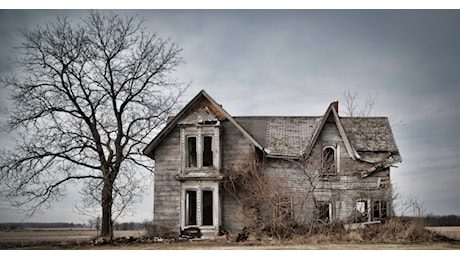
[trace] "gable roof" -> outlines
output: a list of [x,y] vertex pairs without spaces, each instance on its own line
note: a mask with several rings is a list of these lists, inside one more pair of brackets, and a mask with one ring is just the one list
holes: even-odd
[[347,135],[343,127],[337,112],[336,109],[337,102],[332,102],[329,106],[324,115],[318,128],[317,128],[312,140],[308,145],[307,152],[306,150],[306,155],[309,155],[322,131],[327,121],[332,118],[336,125],[343,141],[347,151],[350,157],[354,160],[358,157],[356,152],[351,145]]
[[153,152],[160,142],[174,129],[181,119],[186,118],[191,110],[192,110],[202,102],[208,103],[209,105],[207,109],[209,109],[221,120],[227,120],[234,126],[253,144],[257,147],[262,150],[263,148],[258,142],[258,141],[251,136],[247,131],[224,110],[222,106],[213,99],[203,90],[201,90],[175,117],[166,124],[166,125],[147,146],[143,151],[143,153],[153,158]]
[[384,117],[339,117],[336,109],[336,101],[330,104],[323,116],[244,116],[232,117],[202,89],[175,117],[174,117],[150,143],[144,150],[144,154],[152,156],[155,148],[175,127],[180,121],[186,119],[189,115],[191,110],[199,108],[203,101],[209,105],[209,109],[221,120],[227,120],[234,126],[253,144],[269,157],[298,157],[304,154],[309,154],[327,122],[334,122],[344,143],[349,156],[353,159],[362,159],[360,153],[371,152],[386,152],[399,154],[388,119]]

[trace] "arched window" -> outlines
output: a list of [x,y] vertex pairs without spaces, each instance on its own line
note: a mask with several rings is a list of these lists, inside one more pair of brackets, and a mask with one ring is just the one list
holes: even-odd
[[324,175],[327,175],[336,174],[336,162],[335,149],[332,147],[327,147],[323,149],[322,156],[322,171]]

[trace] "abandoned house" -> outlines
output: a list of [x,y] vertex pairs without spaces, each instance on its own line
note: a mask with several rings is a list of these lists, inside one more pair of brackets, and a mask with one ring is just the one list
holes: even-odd
[[393,214],[390,168],[401,160],[388,119],[384,117],[339,117],[338,102],[332,102],[327,108],[323,116],[248,116],[234,117],[230,115],[204,91],[200,91],[176,116],[170,118],[166,125],[144,150],[145,154],[155,161],[154,197],[154,214],[153,223],[179,233],[195,230],[204,238],[215,237],[221,230],[236,231],[265,219],[279,224],[284,221],[300,224],[313,221],[327,223],[338,221],[353,223],[383,221]]

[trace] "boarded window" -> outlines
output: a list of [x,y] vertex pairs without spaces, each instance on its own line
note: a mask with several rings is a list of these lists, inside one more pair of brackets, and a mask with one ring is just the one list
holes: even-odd
[[187,140],[187,152],[188,150],[187,157],[187,167],[197,167],[197,148],[196,137],[188,137]]
[[336,172],[336,168],[335,151],[332,147],[328,147],[323,150],[322,159],[322,164],[323,174],[329,175],[331,174],[335,174]]
[[213,160],[212,141],[212,137],[210,136],[205,136],[203,140],[203,146],[204,144],[203,151],[203,167],[209,167],[213,165]]
[[386,201],[382,200],[380,201],[374,201],[373,216],[375,221],[376,220],[381,220],[387,218],[387,205]]
[[186,195],[185,202],[186,210],[185,223],[187,225],[196,225],[197,223],[197,217],[196,213],[197,201],[196,191],[186,191]]
[[213,193],[212,191],[204,190],[202,194],[202,208],[203,206],[202,213],[202,224],[205,225],[213,225]]

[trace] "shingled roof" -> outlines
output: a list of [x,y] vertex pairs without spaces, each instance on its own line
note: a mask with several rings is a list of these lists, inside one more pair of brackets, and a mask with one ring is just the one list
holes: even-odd
[[[311,142],[315,133],[319,126],[323,117],[319,116],[315,117],[298,117],[262,116],[252,116],[250,117],[233,117],[238,123],[262,145],[268,154],[283,156],[299,156]],[[389,122],[386,117],[368,117],[364,118],[348,117],[341,117],[340,120],[352,147],[358,152],[398,152],[393,136]]]
[[176,126],[180,120],[187,120],[189,111],[198,111],[197,115],[206,121],[207,113],[212,113],[222,120],[228,120],[234,126],[241,131],[246,138],[259,149],[263,150],[268,156],[281,157],[297,157],[305,153],[309,154],[327,120],[331,119],[336,123],[348,154],[354,159],[367,159],[360,156],[364,155],[369,157],[368,153],[385,152],[396,154],[396,161],[400,160],[398,149],[395,142],[388,119],[384,117],[339,117],[337,112],[338,108],[338,102],[332,102],[323,116],[297,116],[293,117],[285,116],[252,116],[232,117],[203,90],[194,98],[171,120],[145,149],[143,153],[153,157],[153,152],[156,147]]

